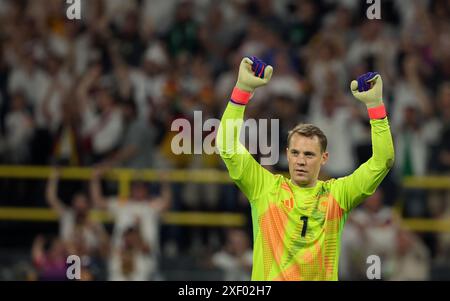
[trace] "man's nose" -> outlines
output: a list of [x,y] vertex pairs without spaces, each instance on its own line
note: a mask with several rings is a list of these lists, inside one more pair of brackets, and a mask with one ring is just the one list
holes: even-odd
[[306,164],[306,162],[305,157],[300,155],[298,158],[296,163],[301,166],[305,166]]

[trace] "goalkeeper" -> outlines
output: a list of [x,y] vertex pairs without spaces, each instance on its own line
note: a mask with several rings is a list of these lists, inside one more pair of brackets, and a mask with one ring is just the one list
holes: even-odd
[[349,176],[325,181],[318,180],[320,169],[328,161],[327,138],[319,128],[309,124],[300,124],[289,132],[288,139],[287,155],[289,166],[290,179],[280,175],[274,175],[260,165],[238,140],[246,105],[254,93],[255,89],[268,83],[272,75],[273,68],[255,57],[246,57],[241,61],[237,82],[222,118],[216,139],[216,144],[232,179],[249,200],[251,205],[254,244],[252,280],[338,280],[338,262],[340,250],[340,237],[349,212],[367,197],[373,193],[391,168],[394,160],[394,148],[382,96],[382,80],[379,74],[370,72],[359,77],[357,81],[352,81],[351,88],[353,95],[367,106],[370,119],[373,155]]

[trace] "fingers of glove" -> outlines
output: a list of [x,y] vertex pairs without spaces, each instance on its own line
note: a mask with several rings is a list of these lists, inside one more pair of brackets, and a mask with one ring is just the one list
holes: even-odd
[[254,62],[252,69],[254,72],[255,76],[256,76],[263,79],[265,76],[265,70],[268,65],[261,60],[255,57],[252,57]]
[[266,82],[270,80],[273,72],[273,67],[269,65],[268,65],[261,60],[254,56],[250,56],[252,57],[246,57],[243,59],[248,65],[249,63],[251,67],[247,68],[257,77],[258,77]]
[[256,70],[255,75],[261,78],[265,77],[264,76],[264,71],[267,65],[265,63],[261,63]]
[[252,72],[252,68],[253,62],[250,58],[246,57],[242,59],[241,63],[248,72]]
[[254,63],[262,63],[262,60],[261,60],[255,56],[251,56],[250,58],[253,62]]
[[367,91],[368,89],[368,84],[365,83],[365,79],[364,75],[360,76],[359,76],[357,80],[358,86],[358,91],[360,92]]
[[363,92],[368,91],[371,87],[371,82],[374,80],[376,80],[376,76],[379,74],[376,72],[368,72],[358,77],[357,81],[358,85],[358,90],[359,92]]
[[364,92],[359,92],[359,85],[358,81],[354,80],[353,79],[350,86],[352,94],[358,99],[361,99],[362,97]]
[[244,57],[242,60],[242,62],[244,62],[249,65],[252,66],[253,64],[253,63],[252,59],[248,57]]
[[259,60],[255,60],[252,66],[252,71],[254,72],[255,76],[257,76],[259,71],[260,71],[261,65],[262,67],[262,62]]
[[378,84],[382,84],[381,76],[378,74],[376,74],[372,79],[368,80],[368,83],[370,83],[371,87],[375,86],[375,84],[380,83]]
[[352,92],[354,92],[352,93],[358,92],[358,82],[355,80],[354,79],[351,83],[350,87]]
[[273,72],[273,67],[271,65],[267,65],[265,68],[265,70],[263,72],[263,78],[265,82],[267,82],[271,79]]
[[260,61],[257,57],[253,56],[249,57],[249,58],[252,62],[252,71],[255,71],[256,66],[258,65]]
[[252,70],[255,74],[257,69],[260,65],[260,62],[256,61],[255,60],[252,66]]
[[375,81],[379,78],[382,77],[376,72],[371,72],[371,76],[370,77],[367,81],[367,82],[371,82]]

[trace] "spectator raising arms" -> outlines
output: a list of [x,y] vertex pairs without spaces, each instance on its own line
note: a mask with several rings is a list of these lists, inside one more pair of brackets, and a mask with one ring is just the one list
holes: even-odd
[[[112,197],[107,201],[103,195],[100,183],[100,178],[104,170],[98,169],[94,171],[90,185],[90,192],[96,208],[107,210],[111,213],[114,219],[114,227],[112,239],[112,243],[113,253],[121,251],[123,256],[127,256],[127,251],[138,249],[146,251],[140,254],[149,260],[155,261],[159,254],[159,231],[160,215],[169,209],[171,204],[171,193],[169,185],[163,182],[161,196],[151,197],[146,182],[140,181],[133,182],[131,188],[131,195],[129,199],[119,199],[119,197]],[[151,271],[149,270],[146,277],[151,277]],[[129,231],[132,227],[138,227],[134,231]],[[110,278],[115,273],[111,271]],[[144,243],[146,248],[141,248]],[[136,243],[136,239],[142,243]],[[112,258],[113,262],[116,259]]]
[[55,169],[52,173],[47,184],[46,194],[47,202],[57,214],[59,218],[60,228],[60,236],[61,240],[74,248],[78,246],[82,245],[84,250],[83,254],[91,256],[105,255],[105,249],[108,244],[108,235],[102,224],[92,219],[89,201],[86,195],[80,192],[75,194],[72,199],[71,206],[68,206],[60,200],[57,193],[59,177],[59,171]]

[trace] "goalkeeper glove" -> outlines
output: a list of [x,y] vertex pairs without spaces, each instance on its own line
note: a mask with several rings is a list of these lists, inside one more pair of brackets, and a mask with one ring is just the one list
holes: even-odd
[[232,94],[231,99],[233,102],[244,105],[248,103],[253,94],[255,89],[259,87],[267,84],[270,80],[272,76],[273,71],[273,67],[265,63],[259,59],[253,56],[254,57],[244,57],[241,62],[239,68],[238,79]]
[[351,82],[351,90],[353,95],[367,106],[370,118],[373,119],[384,118],[386,115],[385,107],[384,107],[382,94],[383,84],[381,76],[376,72],[369,72],[358,77],[358,79]]

